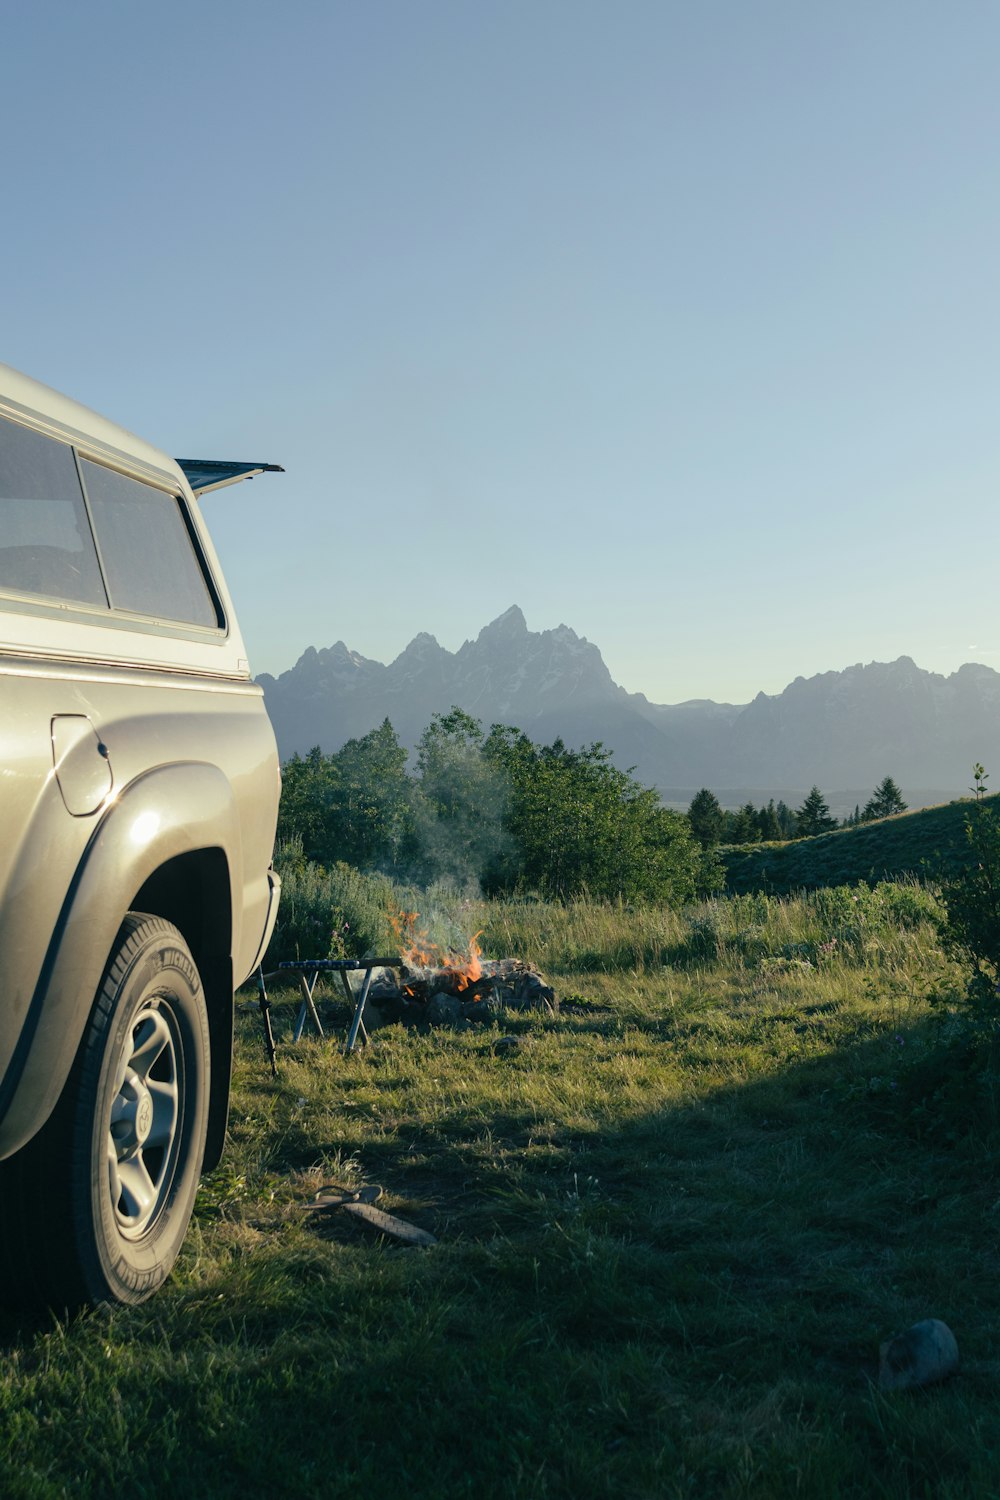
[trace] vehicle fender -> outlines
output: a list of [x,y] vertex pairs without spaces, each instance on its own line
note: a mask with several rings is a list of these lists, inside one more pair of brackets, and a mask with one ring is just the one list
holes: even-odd
[[233,924],[232,949],[238,944],[239,905],[231,887],[241,879],[242,854],[240,824],[232,787],[219,767],[204,762],[181,762],[148,770],[108,801],[86,845],[65,897],[0,1095],[0,1158],[11,1154],[33,1136],[47,1120],[64,1087],[123,920],[140,888],[162,866],[176,856],[208,848],[221,848],[227,856]]

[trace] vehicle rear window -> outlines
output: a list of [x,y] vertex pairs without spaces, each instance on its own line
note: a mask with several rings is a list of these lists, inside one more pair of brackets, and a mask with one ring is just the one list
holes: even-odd
[[108,604],[71,447],[0,417],[0,589],[99,606]]
[[93,518],[113,608],[199,626],[214,627],[220,624],[219,614],[178,498],[88,460],[81,460],[84,482]]

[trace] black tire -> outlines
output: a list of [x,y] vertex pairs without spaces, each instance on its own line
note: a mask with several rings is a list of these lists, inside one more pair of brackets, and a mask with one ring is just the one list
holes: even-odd
[[183,936],[172,924],[156,916],[130,913],[121,928],[63,1096],[45,1129],[4,1168],[4,1240],[16,1281],[32,1277],[35,1295],[50,1306],[143,1302],[164,1282],[174,1263],[190,1221],[204,1154],[209,1105],[210,1058],[208,1018],[199,974]]

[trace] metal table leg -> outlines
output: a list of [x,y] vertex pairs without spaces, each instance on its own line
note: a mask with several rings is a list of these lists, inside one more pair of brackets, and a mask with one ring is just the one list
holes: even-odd
[[293,1036],[293,1042],[299,1042],[303,1031],[307,1017],[310,1013],[316,1028],[317,1032],[321,1038],[324,1034],[314,1000],[314,990],[321,971],[317,970],[312,971],[311,979],[307,979],[307,975],[304,970],[300,975],[300,983],[303,994],[303,998],[297,1016]]
[[[346,971],[340,970],[339,972],[346,998],[349,1006],[355,1009],[357,1002],[356,997],[351,987],[349,979]],[[362,1041],[367,1044],[368,1040],[368,1035],[364,1024],[362,1012],[362,1018],[360,1024],[360,1036]]]
[[363,1013],[372,980],[373,966],[369,966],[365,970],[364,979],[358,996],[355,1010],[345,1048],[345,1054],[349,1054],[354,1048],[358,1037],[359,1031],[363,1032],[367,1042],[367,1034],[364,1030],[363,1021]]
[[270,1003],[266,990],[262,965],[257,970],[257,980],[259,996],[259,1004],[264,1034],[265,1045],[273,1077],[277,1077],[276,1052],[270,1013]]

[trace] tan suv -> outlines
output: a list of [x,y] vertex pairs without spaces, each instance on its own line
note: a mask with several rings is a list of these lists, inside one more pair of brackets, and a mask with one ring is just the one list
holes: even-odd
[[5,1292],[40,1294],[51,1305],[141,1301],[165,1280],[186,1232],[201,1170],[220,1159],[227,1121],[235,988],[257,965],[274,925],[279,884],[270,867],[279,792],[277,748],[195,495],[274,465],[178,463],[123,429],[0,364],[0,1256],[6,1263]]

